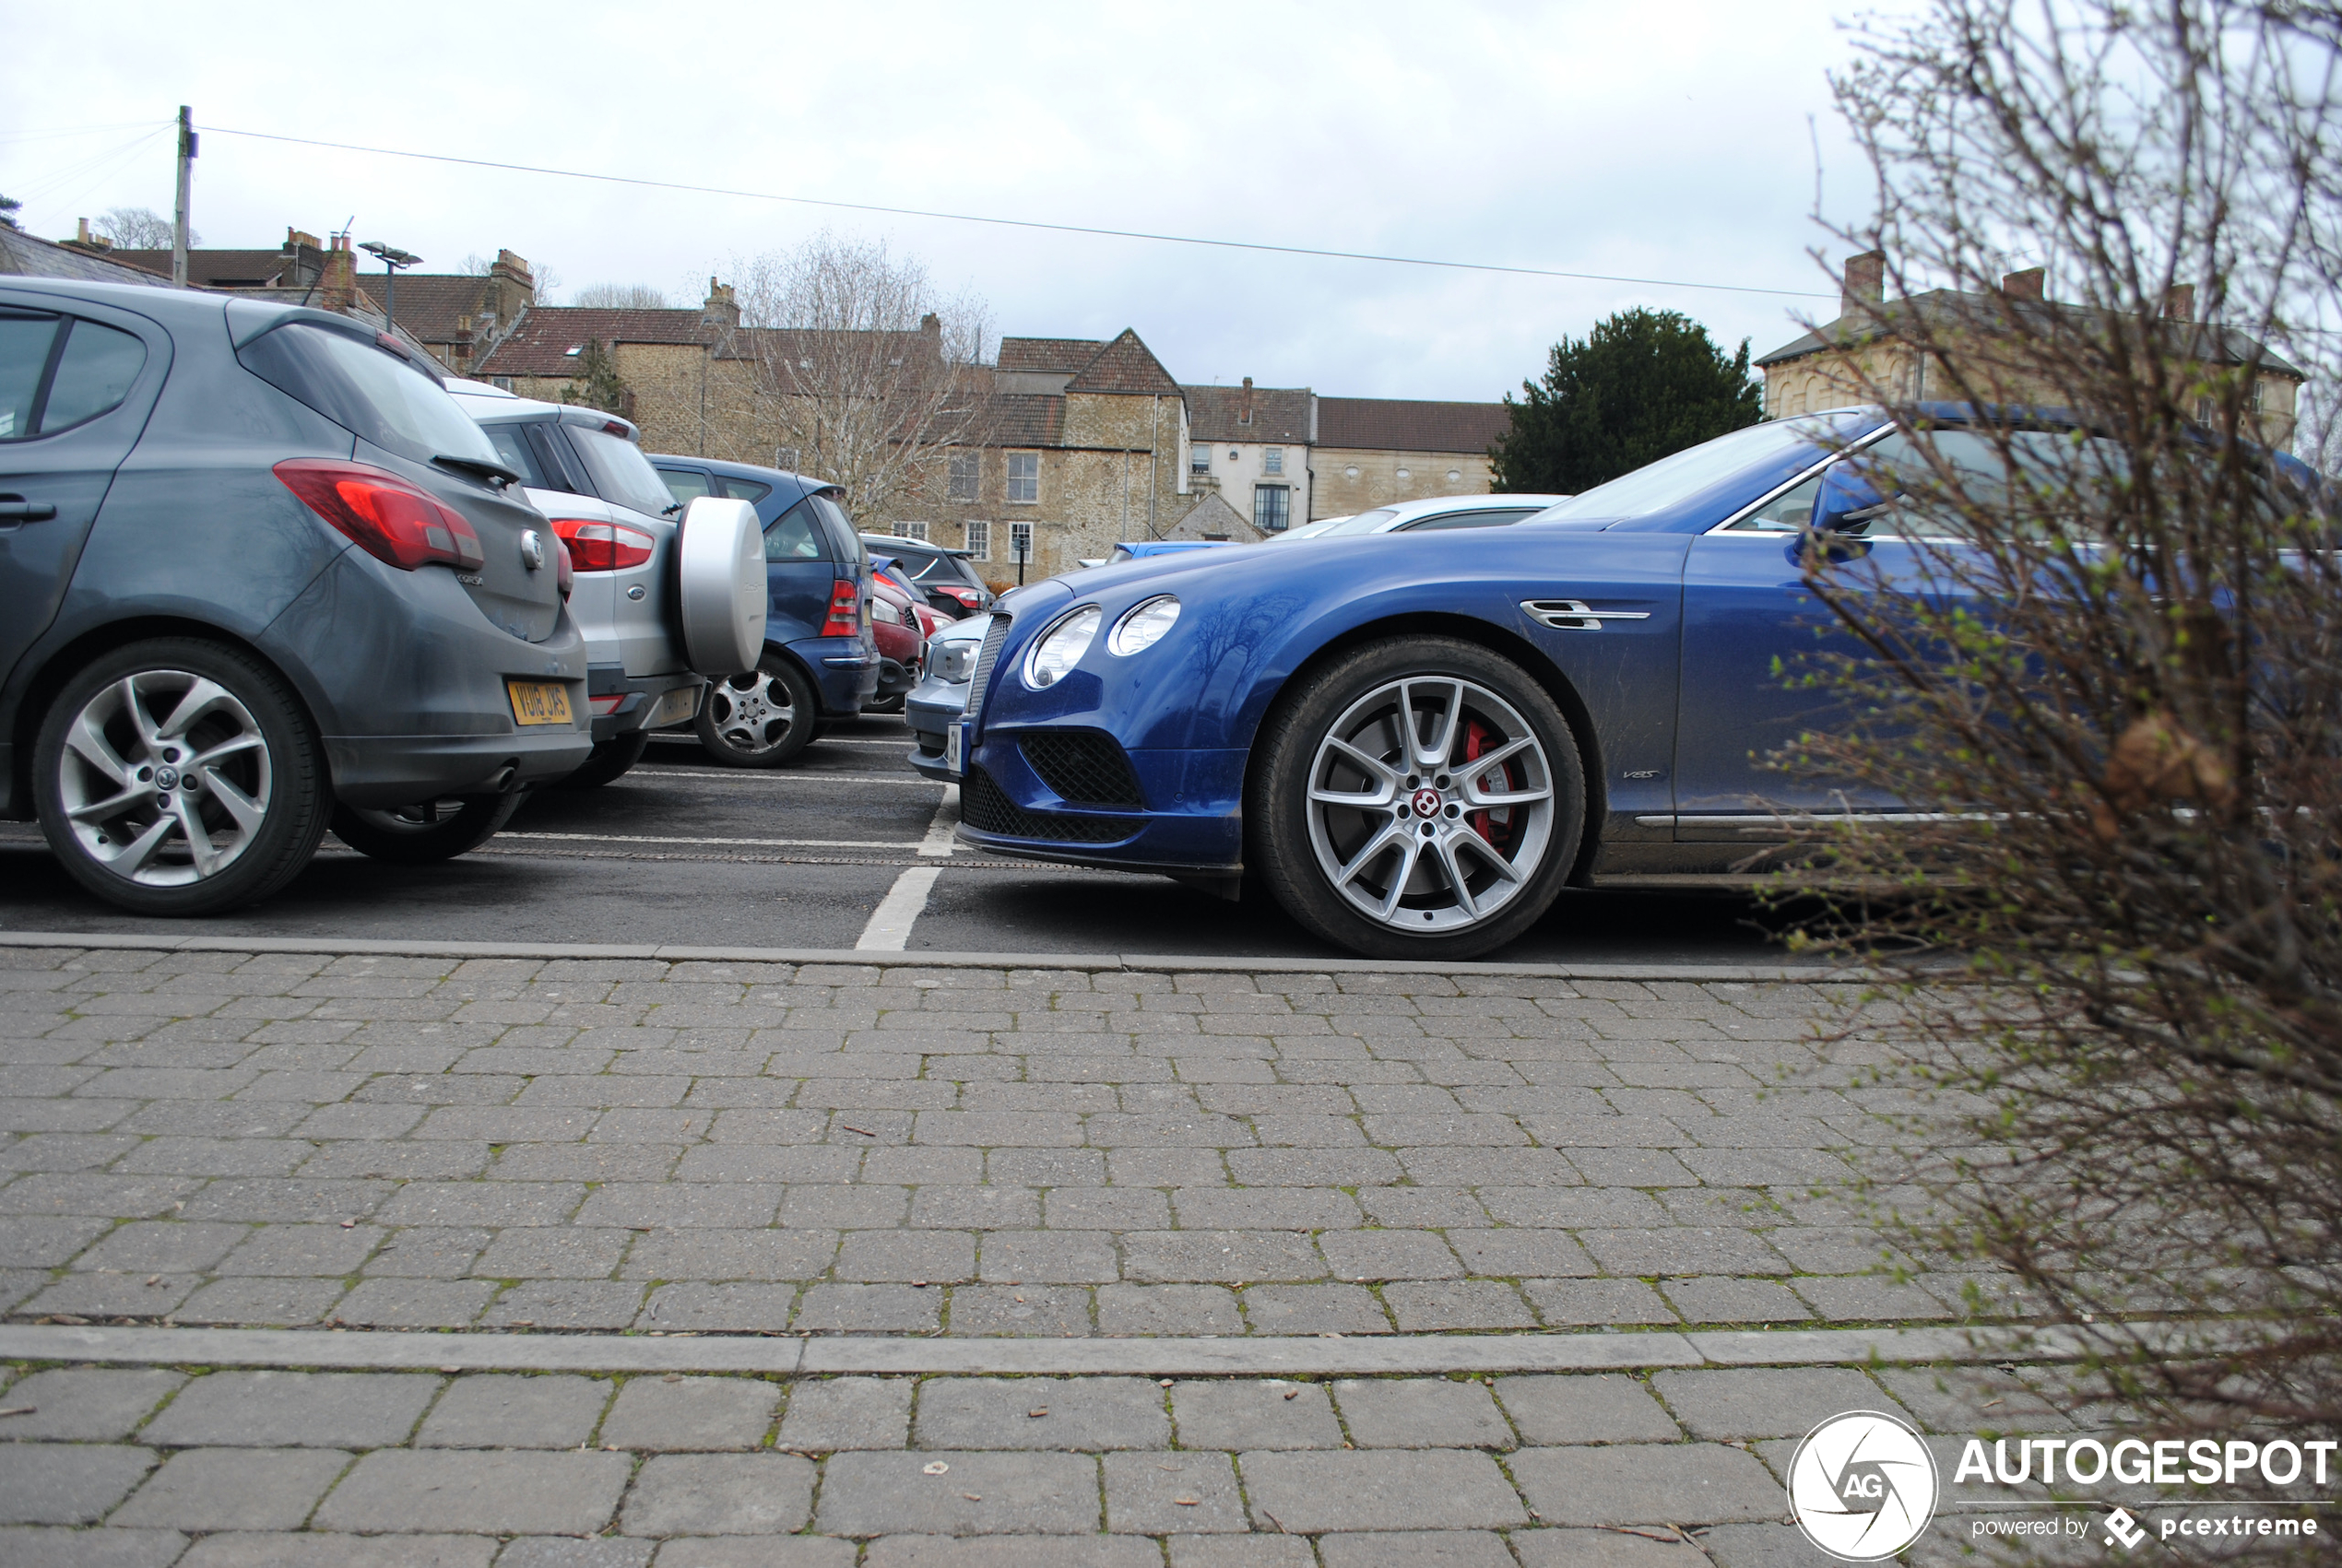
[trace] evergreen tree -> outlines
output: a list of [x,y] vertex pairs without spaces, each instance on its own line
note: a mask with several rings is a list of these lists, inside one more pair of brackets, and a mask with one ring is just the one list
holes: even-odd
[[628,417],[632,393],[619,374],[614,352],[595,338],[588,338],[580,354],[578,378],[562,387],[558,401],[587,407]]
[[1750,349],[1747,339],[1728,358],[1701,324],[1678,312],[1638,308],[1615,313],[1580,340],[1565,339],[1554,347],[1543,382],[1523,383],[1524,400],[1507,397],[1512,427],[1490,448],[1495,489],[1500,492],[1578,493],[1692,445],[1758,421],[1762,417],[1761,388],[1749,378]]
[[22,206],[21,201],[0,195],[0,225],[12,229],[18,228],[18,220],[16,215]]

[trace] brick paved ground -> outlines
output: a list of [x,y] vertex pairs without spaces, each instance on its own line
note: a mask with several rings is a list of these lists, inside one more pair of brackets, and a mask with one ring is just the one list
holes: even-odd
[[[1339,1380],[1082,1378],[829,1378],[361,1373],[48,1368],[5,1387],[11,1442],[0,1441],[0,1568],[1758,1568],[1824,1561],[1783,1519],[1782,1477],[1797,1434],[1851,1407],[1905,1413],[1931,1432],[2067,1430],[2007,1378],[1914,1369],[1686,1370],[1652,1374]],[[1928,1536],[1921,1560],[1948,1562],[1965,1531],[1954,1517]]]
[[254,1325],[1042,1335],[1288,1334],[1944,1319],[1959,1305],[1959,1275],[1881,1276],[1882,1248],[1841,1194],[1852,1167],[1946,1135],[1881,1115],[1913,1109],[1885,1091],[1854,1089],[1859,1050],[1820,1067],[1807,1039],[1818,985],[1602,982],[1411,974],[1331,976],[0,949],[0,1308],[17,1316]]

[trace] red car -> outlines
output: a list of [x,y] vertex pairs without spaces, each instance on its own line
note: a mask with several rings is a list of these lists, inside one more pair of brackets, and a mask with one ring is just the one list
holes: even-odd
[[918,595],[900,583],[890,572],[891,561],[874,561],[870,608],[873,634],[881,663],[877,691],[864,705],[865,711],[886,713],[900,712],[905,696],[921,678],[926,641],[934,623],[940,620]]

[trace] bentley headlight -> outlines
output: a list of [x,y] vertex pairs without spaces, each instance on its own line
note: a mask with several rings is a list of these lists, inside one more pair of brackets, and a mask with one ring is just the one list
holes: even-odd
[[1180,602],[1175,595],[1164,595],[1144,601],[1129,611],[1118,621],[1109,637],[1109,649],[1114,654],[1126,656],[1140,653],[1159,641],[1175,624],[1180,613]]
[[931,675],[949,684],[961,684],[969,681],[981,649],[981,640],[974,638],[945,639],[939,637],[929,643],[929,670]]
[[1023,662],[1023,678],[1028,688],[1037,690],[1051,687],[1074,668],[1093,643],[1103,618],[1100,607],[1088,605],[1059,620],[1036,641]]

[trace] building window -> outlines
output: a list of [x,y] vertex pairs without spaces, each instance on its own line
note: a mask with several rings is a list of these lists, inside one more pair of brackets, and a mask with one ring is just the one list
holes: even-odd
[[799,458],[799,450],[792,446],[775,446],[774,466],[784,471],[796,472]]
[[2251,383],[2249,405],[2252,411],[2256,414],[2263,412],[2265,407],[2265,399],[2268,385],[2267,382],[2257,378]]
[[1262,485],[1255,487],[1254,497],[1255,505],[1254,526],[1262,533],[1283,532],[1290,525],[1290,488],[1283,485]]
[[1228,460],[1232,465],[1239,463],[1241,459],[1240,451],[1233,447],[1229,450]]
[[925,522],[898,521],[893,527],[893,536],[896,537],[922,541],[929,539],[929,525]]
[[1012,503],[1037,503],[1039,457],[1037,453],[1010,453],[1007,458],[1007,501]]
[[988,521],[970,521],[965,524],[965,548],[973,559],[982,561],[989,561],[991,558],[991,524]]
[[1010,525],[1010,560],[1028,561],[1033,559],[1033,524],[1022,522],[1012,522]]
[[948,498],[955,501],[976,501],[979,497],[980,469],[980,454],[955,454],[949,458]]
[[1280,447],[1269,447],[1264,449],[1263,470],[1268,475],[1281,475],[1284,472],[1283,466],[1283,449]]
[[1211,470],[1211,454],[1208,446],[1199,443],[1191,446],[1190,462],[1190,472],[1194,474],[1208,474]]

